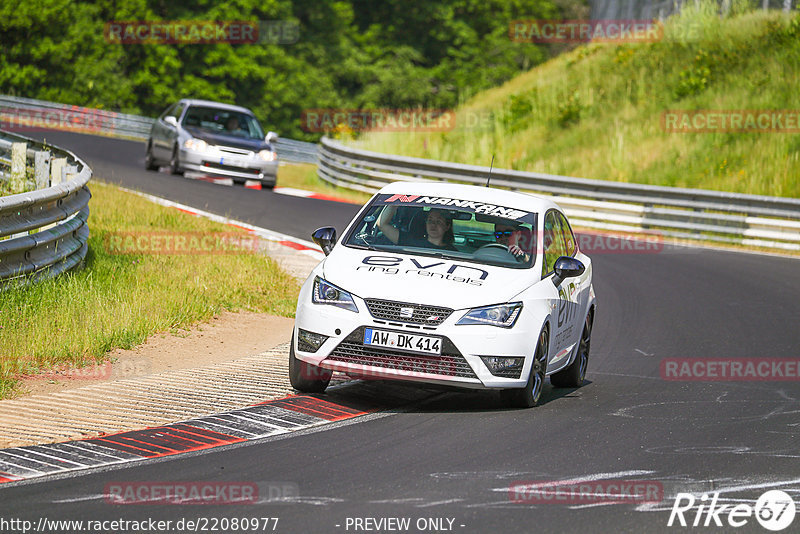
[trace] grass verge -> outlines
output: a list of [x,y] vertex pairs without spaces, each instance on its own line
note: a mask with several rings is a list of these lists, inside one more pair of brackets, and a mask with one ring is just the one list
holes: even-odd
[[113,232],[236,232],[233,228],[154,204],[138,196],[92,180],[89,252],[83,269],[27,287],[11,288],[0,293],[0,398],[12,397],[18,386],[17,376],[64,365],[79,366],[101,362],[109,350],[135,347],[153,333],[182,328],[211,317],[224,310],[243,310],[263,312],[290,317],[294,314],[299,286],[295,279],[280,269],[275,262],[262,254],[252,253],[197,255],[114,254],[108,249],[109,238]]
[[287,187],[306,190],[359,203],[365,203],[370,199],[372,195],[365,193],[334,186],[323,181],[317,176],[317,166],[310,164],[296,164],[287,164],[280,167],[277,187]]
[[616,45],[592,44],[581,46],[507,82],[503,86],[480,93],[458,109],[455,129],[448,132],[376,132],[364,135],[357,145],[367,150],[487,166],[495,153],[495,167],[598,179],[800,198],[800,137],[796,132],[699,133],[669,132],[661,123],[665,110],[794,110],[800,109],[800,93],[795,86],[800,74],[800,15],[748,10],[744,0],[733,0],[730,16],[719,17],[717,2],[686,3],[681,13],[667,21],[663,38],[660,42]]

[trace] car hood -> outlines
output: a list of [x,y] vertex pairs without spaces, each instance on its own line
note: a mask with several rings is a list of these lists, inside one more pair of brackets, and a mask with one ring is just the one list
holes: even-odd
[[236,136],[214,133],[194,127],[188,127],[184,129],[195,138],[203,140],[212,145],[220,145],[244,149],[256,152],[270,148],[264,139],[248,139]]
[[532,269],[513,269],[441,258],[364,250],[349,248],[340,244],[335,247],[322,266],[323,277],[328,281],[361,298],[372,298],[449,307],[455,309],[469,308],[506,302],[537,281]]

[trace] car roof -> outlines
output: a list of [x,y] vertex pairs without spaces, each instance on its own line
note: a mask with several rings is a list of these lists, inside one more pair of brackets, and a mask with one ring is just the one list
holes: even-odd
[[391,183],[380,190],[378,194],[425,195],[494,204],[500,206],[520,209],[530,212],[539,212],[543,213],[547,210],[553,208],[563,211],[555,202],[548,198],[528,193],[517,192],[499,189],[460,184],[428,182],[407,182],[401,181]]
[[205,106],[217,108],[222,110],[242,112],[247,114],[254,115],[252,111],[245,107],[212,101],[199,99],[182,99],[180,102],[190,106]]

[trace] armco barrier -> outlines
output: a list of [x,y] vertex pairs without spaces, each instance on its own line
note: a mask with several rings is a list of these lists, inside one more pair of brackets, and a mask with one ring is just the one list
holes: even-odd
[[[595,180],[494,168],[491,174],[491,185],[526,192],[539,193],[551,196],[563,207],[576,226],[621,232],[652,232],[673,238],[733,243],[782,250],[800,250],[800,199],[774,197]],[[400,180],[411,181],[446,181],[479,185],[486,185],[490,168],[417,158],[390,155],[357,149],[324,137],[320,145],[318,174],[322,180],[341,187],[372,193],[388,183]]]
[[[92,174],[91,169],[73,153],[17,135],[0,131],[0,180],[26,184],[32,191],[0,197],[0,289],[14,283],[26,283],[57,275],[77,266],[86,255],[89,232],[88,225],[90,192],[87,186]],[[38,145],[39,149],[30,148]]]
[[[39,127],[88,133],[138,140],[147,140],[155,119],[141,116],[83,107],[73,106],[14,96],[0,95],[0,123],[31,128]],[[280,138],[275,143],[275,148],[280,159],[285,161],[317,164],[317,144]]]

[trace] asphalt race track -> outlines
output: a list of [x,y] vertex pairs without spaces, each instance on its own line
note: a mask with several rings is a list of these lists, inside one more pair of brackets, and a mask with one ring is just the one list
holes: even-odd
[[[274,532],[303,533],[400,531],[437,532],[767,532],[752,515],[741,528],[731,528],[723,512],[721,528],[703,513],[698,527],[666,526],[677,493],[719,492],[718,505],[743,503],[752,506],[763,492],[777,488],[791,495],[800,509],[800,381],[675,381],[662,379],[661,361],[670,358],[800,358],[800,260],[695,248],[667,248],[647,253],[592,253],[598,307],[586,384],[578,390],[559,390],[546,385],[541,406],[528,410],[505,410],[494,393],[433,390],[421,398],[410,391],[407,404],[315,429],[163,459],[0,487],[0,518],[41,519],[132,519],[179,520],[183,518],[279,518]],[[144,170],[142,143],[50,131],[47,141],[70,149],[87,161],[98,178],[305,239],[316,227],[331,224],[341,231],[358,206],[208,183]],[[128,482],[250,482],[267,489],[257,504],[208,506],[113,505],[102,498],[106,484]],[[649,503],[611,502],[607,499],[557,500],[551,495],[508,491],[514,484],[546,483],[546,487],[576,479],[605,485],[644,480],[661,488],[658,498]],[[380,384],[353,383],[335,388],[325,399],[381,404]],[[409,528],[392,530],[387,518],[409,518]],[[295,488],[281,499],[269,499],[271,488]],[[691,526],[696,507],[684,515]],[[798,531],[800,517],[785,532]]]

